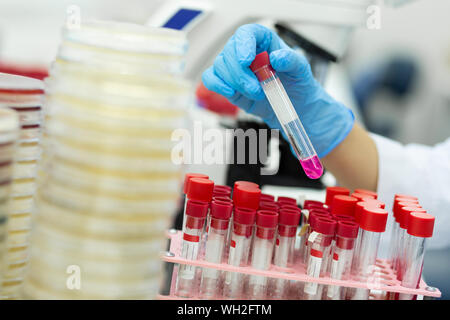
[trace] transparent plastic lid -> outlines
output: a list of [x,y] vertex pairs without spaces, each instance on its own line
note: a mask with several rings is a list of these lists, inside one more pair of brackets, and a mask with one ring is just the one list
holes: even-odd
[[160,28],[121,22],[92,20],[82,22],[79,27],[63,28],[63,38],[72,41],[115,50],[137,52],[178,54],[183,56],[187,49],[187,40],[184,32],[166,28]]

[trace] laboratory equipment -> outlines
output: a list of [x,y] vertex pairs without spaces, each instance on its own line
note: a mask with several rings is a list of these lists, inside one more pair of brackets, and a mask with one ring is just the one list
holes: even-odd
[[357,198],[345,195],[337,195],[333,198],[332,202],[331,209],[330,211],[332,215],[337,215],[341,214],[343,215],[354,216],[355,205],[358,201]]
[[[300,221],[300,212],[296,210],[285,209],[281,209],[279,213],[279,217],[276,241],[274,251],[273,264],[278,267],[283,268],[291,267],[294,262],[294,247],[297,228]],[[289,281],[284,279],[271,279],[270,288],[271,298],[278,299],[284,299],[288,297],[289,289]]]
[[[208,236],[206,242],[204,260],[213,263],[221,263],[224,256],[224,251],[227,240],[226,238],[229,225],[229,219],[230,219],[233,207],[231,203],[214,200],[210,205],[210,216],[208,230]],[[200,293],[203,298],[211,298],[217,295],[222,296],[218,291],[219,283],[220,270],[205,268],[202,271]]]
[[[351,266],[354,252],[356,238],[358,234],[359,225],[357,223],[350,221],[345,221],[341,220],[337,222],[336,239],[332,249],[332,254],[330,270],[330,278],[342,280],[343,279],[349,279],[350,277]],[[328,286],[326,289],[326,299],[333,300],[341,300],[345,298],[341,289],[339,286]]]
[[[248,263],[248,254],[253,234],[254,223],[256,216],[256,210],[245,208],[234,207],[234,210],[228,260],[228,264],[234,266],[246,266]],[[233,299],[240,298],[243,293],[244,285],[244,277],[242,274],[234,272],[227,272],[225,277],[224,286],[224,295],[226,298]]]
[[[432,237],[435,219],[432,215],[422,212],[411,212],[408,221],[407,233],[405,237],[405,255],[403,277],[401,282],[402,286],[415,289],[419,286],[423,267],[425,251],[425,244],[428,238]],[[401,293],[399,295],[399,300],[414,300],[417,296],[409,294]]]
[[[208,209],[208,203],[194,200],[188,200],[185,213],[185,224],[183,228],[183,237],[182,256],[187,259],[195,260],[197,259],[200,246],[200,243]],[[188,265],[179,265],[178,277],[176,287],[177,295],[187,298],[193,295],[193,291],[196,274],[196,267]]]
[[265,51],[256,55],[255,59],[249,67],[255,74],[260,82],[265,94],[277,117],[285,133],[287,138],[307,176],[312,179],[316,179],[320,178],[323,172],[323,167],[312,144],[282,84],[280,80],[271,66],[268,53]]
[[[388,215],[386,210],[370,206],[364,206],[359,223],[361,232],[358,240],[359,244],[352,265],[351,272],[358,281],[370,282],[370,278],[372,275],[376,266],[376,262],[381,235],[385,230]],[[348,298],[355,300],[367,300],[369,296],[369,289],[354,288],[349,290],[348,291]]]
[[333,187],[327,187],[326,190],[326,195],[325,204],[330,207],[335,196],[338,195],[344,195],[348,196],[350,194],[350,190],[346,188],[337,186]]
[[[251,261],[251,266],[256,269],[263,270],[268,270],[271,264],[275,237],[277,228],[279,214],[277,212],[260,210],[256,215],[256,229],[253,246]],[[249,279],[249,287],[248,292],[249,298],[256,299],[264,299],[267,295],[268,279],[263,276],[252,275]]]
[[235,184],[233,191],[233,202],[235,207],[242,208],[247,208],[257,210],[259,207],[261,191],[260,189],[249,184]]
[[[319,217],[313,222],[312,231],[307,238],[308,244],[307,266],[306,273],[308,276],[316,278],[323,277],[327,271],[328,263],[330,257],[332,241],[335,235],[336,225],[336,221],[326,218]],[[303,298],[306,300],[319,300],[322,296],[323,286],[317,283],[309,282],[304,285],[303,294]]]

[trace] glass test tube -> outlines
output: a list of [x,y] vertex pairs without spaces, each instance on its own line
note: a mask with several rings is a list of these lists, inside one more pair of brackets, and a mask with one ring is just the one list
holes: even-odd
[[[334,237],[336,228],[336,221],[326,218],[319,217],[313,221],[313,230],[308,238],[308,254],[306,274],[311,277],[316,278],[323,277],[327,270],[328,262],[330,257],[332,241]],[[304,284],[303,293],[303,300],[320,300],[322,297],[323,285],[312,282],[308,282]]]
[[[186,259],[193,260],[197,260],[205,220],[209,204],[206,202],[188,200],[185,213],[185,225],[183,228],[183,238],[181,256]],[[176,295],[182,297],[188,298],[194,295],[196,267],[188,264],[180,264],[178,270],[176,289]]]
[[[210,206],[210,222],[208,230],[208,236],[206,244],[204,260],[208,262],[220,264],[224,255],[224,251],[229,223],[232,210],[232,203],[219,201],[214,200]],[[209,268],[204,268],[202,274],[200,289],[201,298],[211,298],[222,295],[218,291],[219,286],[218,285],[220,273],[220,270]]]
[[[278,212],[261,210],[257,212],[256,219],[256,231],[253,245],[251,266],[256,269],[263,270],[268,270],[271,263],[278,220]],[[249,285],[248,298],[253,299],[264,299],[267,294],[267,278],[263,276],[251,275],[249,279]]]
[[[183,212],[185,212],[188,199],[188,188],[190,179],[194,178],[198,178],[209,179],[209,176],[203,174],[193,173],[188,173],[184,175],[186,176],[185,177],[183,185],[184,203],[184,207]],[[182,225],[183,227],[185,225],[184,216],[183,214],[183,218]],[[191,200],[195,200],[197,199],[193,199]]]
[[[286,268],[291,267],[294,261],[294,249],[296,232],[300,219],[300,212],[297,210],[282,209],[279,213],[279,218],[277,235],[275,244],[273,264],[281,268]],[[282,299],[287,297],[290,280],[271,278],[271,282],[270,286],[272,294],[272,298],[277,299]]]
[[[228,264],[236,267],[248,265],[249,250],[253,233],[253,228],[255,220],[256,210],[245,208],[236,208],[235,206],[234,210],[232,226],[232,231],[230,237],[230,245],[228,259]],[[240,299],[243,293],[244,275],[237,272],[227,272],[225,276],[224,287],[224,291],[223,293],[224,297],[231,299]]]
[[302,260],[305,265],[307,263],[311,247],[311,243],[308,240],[311,233],[314,229],[314,225],[317,218],[333,219],[332,218],[332,216],[327,212],[317,211],[313,209],[313,210],[309,211],[309,225],[304,236],[303,236],[301,248],[300,256]]
[[[421,279],[424,259],[426,239],[432,236],[434,227],[435,218],[427,213],[421,212],[411,212],[408,225],[407,233],[405,239],[406,250],[403,278],[401,283],[403,287],[412,288],[414,289],[418,287]],[[414,300],[418,296],[407,294],[399,294],[399,300]]]
[[323,172],[323,167],[311,142],[278,76],[270,65],[269,56],[267,52],[262,52],[256,56],[250,67],[257,77],[264,91],[266,96],[276,115],[289,141],[297,156],[297,157],[307,176],[312,179],[316,179],[320,178]]
[[[357,252],[355,252],[354,259],[355,261],[352,266],[352,274],[355,275],[358,281],[363,282],[368,281],[374,272],[381,235],[385,230],[388,213],[383,209],[372,206],[364,206],[360,220],[360,229]],[[348,288],[348,298],[354,300],[367,300],[369,297],[369,289],[359,288]]]
[[[338,221],[337,225],[336,240],[332,250],[332,259],[330,271],[330,278],[334,279],[343,280],[349,279],[354,250],[355,243],[358,232],[359,226],[357,223],[350,221]],[[328,286],[326,292],[325,298],[329,300],[340,300],[345,298],[342,293],[341,286]]]

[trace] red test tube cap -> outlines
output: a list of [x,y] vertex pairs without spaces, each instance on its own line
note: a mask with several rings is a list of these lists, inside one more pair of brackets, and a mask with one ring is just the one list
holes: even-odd
[[417,197],[405,194],[395,194],[394,200],[398,198],[409,199],[413,200],[417,200],[418,202],[418,198]]
[[355,193],[351,194],[351,197],[353,197],[357,199],[359,200],[357,201],[363,201],[367,199],[374,199],[371,195],[359,193]]
[[280,209],[288,209],[297,211],[301,212],[301,209],[298,207],[294,205],[288,204],[281,204]]
[[296,199],[292,198],[293,197],[280,196],[277,198],[277,202],[280,203],[287,203],[295,205],[297,205],[297,203]]
[[299,211],[287,209],[281,209],[279,213],[279,218],[278,223],[282,225],[294,226],[298,226],[300,219],[301,215]]
[[192,178],[198,178],[209,179],[209,176],[204,174],[194,173],[188,173],[184,175],[186,176],[185,177],[183,187],[183,193],[185,194],[187,193],[189,180]]
[[274,196],[269,194],[261,193],[260,199],[262,200],[260,201],[268,201],[273,202],[275,201],[275,197]]
[[410,215],[413,212],[418,212],[427,213],[425,212],[427,211],[419,206],[407,206],[405,207],[400,207],[398,214],[398,220],[400,228],[405,229],[409,228],[408,227]]
[[218,201],[232,203],[232,201],[230,197],[226,196],[213,196],[213,201]]
[[202,218],[206,217],[208,210],[208,204],[207,202],[192,200],[188,200],[186,206],[186,215],[198,218]]
[[261,210],[257,212],[256,217],[256,225],[260,227],[267,228],[274,228],[277,226],[278,222],[278,213],[274,211],[265,210]]
[[257,77],[259,81],[263,81],[271,77],[272,75],[273,69],[270,63],[269,55],[267,51],[265,51],[256,55],[254,60],[253,61],[250,66],[250,68],[252,71]]
[[349,221],[339,221],[338,220],[337,225],[336,235],[341,237],[350,238],[356,238],[358,234],[359,225],[355,222]]
[[359,188],[354,190],[354,193],[365,194],[372,196],[375,200],[376,199],[378,198],[378,194],[375,192],[370,190]]
[[201,178],[191,178],[188,183],[187,196],[188,199],[210,202],[212,198],[214,185],[213,181],[207,179]]
[[210,213],[212,217],[223,220],[228,220],[231,216],[233,206],[232,204],[228,202],[218,201],[213,201],[211,204],[210,209]]
[[314,231],[326,235],[334,235],[336,230],[336,225],[337,225],[336,221],[326,218],[319,217],[315,219],[314,226]]
[[386,210],[380,208],[369,206],[364,206],[362,214],[360,220],[360,227],[366,231],[377,232],[383,232],[385,231],[388,214]]
[[274,211],[278,211],[279,208],[278,207],[275,203],[271,202],[260,202],[259,206],[259,210],[265,210]]
[[331,209],[331,214],[335,215],[342,214],[352,216],[354,216],[354,212],[355,206],[358,201],[356,198],[344,195],[336,195],[333,199]]
[[261,191],[259,188],[255,188],[247,185],[239,185],[234,188],[233,194],[233,202],[236,207],[241,207],[248,208],[256,210],[259,208],[260,197]]
[[255,221],[256,214],[256,210],[247,208],[241,208],[235,207],[234,212],[233,218],[234,222],[241,224],[249,225],[253,225]]
[[255,188],[259,188],[259,185],[255,183],[248,181],[235,181],[234,185],[234,189],[235,188],[239,186],[246,186]]
[[337,186],[335,187],[327,187],[326,190],[326,199],[325,204],[326,204],[331,207],[333,198],[337,195],[348,195],[350,194],[350,190],[346,188]]
[[435,218],[431,215],[427,213],[421,212],[411,212],[410,214],[408,226],[407,233],[413,236],[425,238],[431,237],[433,233]]

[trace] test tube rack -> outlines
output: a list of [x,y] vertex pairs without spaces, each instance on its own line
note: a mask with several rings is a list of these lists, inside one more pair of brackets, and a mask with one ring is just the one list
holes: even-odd
[[[421,296],[429,298],[440,298],[441,292],[436,287],[429,287],[422,278],[418,288],[414,289],[403,287],[398,280],[388,261],[382,259],[378,259],[373,274],[366,283],[352,280],[337,280],[326,277],[314,278],[306,275],[304,263],[295,263],[294,267],[283,269],[272,265],[269,270],[259,270],[249,266],[241,267],[235,267],[225,263],[217,264],[208,262],[203,260],[203,252],[200,251],[199,255],[200,259],[195,261],[181,258],[182,232],[172,229],[167,232],[170,243],[169,251],[162,254],[161,259],[167,263],[180,264],[186,264],[196,266],[198,270],[202,268],[211,268],[223,271],[238,272],[243,274],[264,276],[270,278],[279,278],[297,281],[306,283],[313,282],[325,285],[332,285],[350,288],[359,288],[370,289],[380,294],[371,294],[370,299],[384,299],[387,293],[402,293]],[[185,300],[185,298],[180,298],[175,295],[175,288],[177,276],[177,268],[173,268],[169,295],[158,295],[158,299],[165,300]],[[195,292],[193,292],[192,300],[201,299]]]

